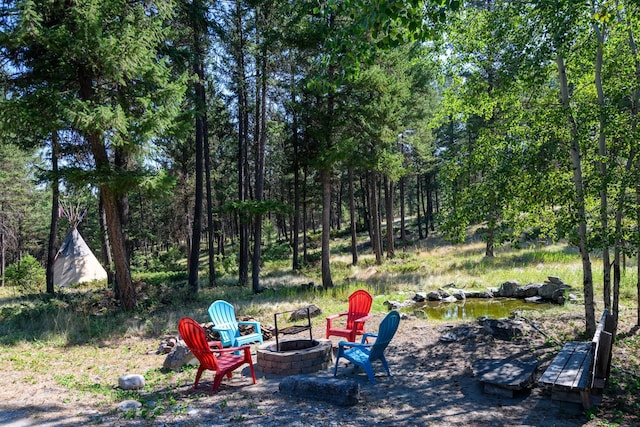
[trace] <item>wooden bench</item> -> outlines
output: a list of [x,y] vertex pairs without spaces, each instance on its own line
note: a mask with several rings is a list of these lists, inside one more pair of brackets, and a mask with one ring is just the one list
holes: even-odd
[[612,316],[605,310],[597,326],[593,339],[589,342],[567,342],[545,371],[539,380],[537,384],[551,389],[551,399],[556,400],[581,403],[586,410],[593,405],[600,404],[605,383],[609,375],[611,358],[614,324]]

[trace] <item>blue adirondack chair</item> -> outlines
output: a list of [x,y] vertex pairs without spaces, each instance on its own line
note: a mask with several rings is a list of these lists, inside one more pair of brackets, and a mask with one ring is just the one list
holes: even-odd
[[[234,308],[231,304],[222,300],[217,300],[210,305],[208,312],[214,325],[211,329],[220,333],[220,340],[222,343],[223,347],[236,347],[255,342],[263,343],[263,337],[261,331],[260,322],[254,321],[237,321]],[[254,332],[249,334],[243,335],[240,334],[239,325],[250,325],[254,327]]]
[[[394,310],[389,312],[380,324],[377,334],[367,333],[363,335],[361,343],[356,343],[341,341],[338,344],[338,349],[334,371],[334,377],[337,374],[338,362],[341,357],[346,359],[365,370],[371,383],[375,384],[372,362],[379,360],[386,371],[387,375],[391,376],[388,364],[384,355],[384,351],[390,342],[398,328],[400,320],[400,316],[398,312]],[[375,341],[370,344],[366,344],[367,338],[375,338]]]

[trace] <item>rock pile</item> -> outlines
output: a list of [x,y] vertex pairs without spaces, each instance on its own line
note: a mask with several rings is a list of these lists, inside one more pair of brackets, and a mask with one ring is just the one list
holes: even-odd
[[502,284],[499,289],[495,292],[495,296],[501,297],[520,298],[524,299],[530,302],[552,302],[558,304],[564,304],[566,299],[565,294],[565,290],[570,289],[570,286],[566,285],[559,277],[549,276],[547,280],[541,284],[529,284],[522,287],[517,281],[508,281]]
[[499,288],[486,291],[469,291],[455,288],[455,284],[448,284],[436,291],[424,292],[417,292],[412,299],[403,302],[395,301],[385,301],[384,304],[389,310],[395,310],[430,301],[435,302],[454,302],[461,301],[472,298],[494,298],[498,297],[523,299],[528,302],[549,302],[562,305],[566,300],[565,291],[571,288],[559,278],[554,276],[549,276],[545,282],[540,284],[530,284],[522,286],[516,281],[509,281],[502,283]]

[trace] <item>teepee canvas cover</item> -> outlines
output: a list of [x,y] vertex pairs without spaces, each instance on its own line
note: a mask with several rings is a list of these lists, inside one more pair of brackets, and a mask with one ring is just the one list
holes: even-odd
[[88,246],[75,227],[67,234],[67,235],[61,247],[56,256],[54,263],[54,284],[61,286],[106,279],[108,275]]

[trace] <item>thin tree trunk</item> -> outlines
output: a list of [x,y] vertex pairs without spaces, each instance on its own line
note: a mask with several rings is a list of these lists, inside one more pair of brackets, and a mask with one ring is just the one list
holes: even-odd
[[406,250],[407,243],[406,228],[406,220],[405,197],[405,188],[406,178],[404,175],[400,180],[399,184],[400,196],[400,236],[402,244],[403,250]]
[[[5,227],[4,220],[5,222],[4,207],[4,202],[0,202],[0,276],[1,286],[4,287],[5,285],[5,279],[6,257],[6,250]],[[639,287],[640,290],[640,284]]]
[[370,217],[369,221],[371,229],[371,244],[376,260],[376,265],[382,265],[381,230],[380,222],[379,205],[377,198],[377,181],[375,173],[372,171],[368,173],[369,179]]
[[352,265],[356,266],[358,262],[357,235],[357,224],[356,215],[355,194],[354,189],[353,170],[349,168],[348,173],[349,211],[350,213],[351,243]]
[[60,149],[57,130],[51,133],[52,152],[51,156],[52,168],[52,180],[51,185],[52,195],[51,218],[49,233],[46,270],[46,292],[50,294],[54,294],[54,265],[56,253],[56,244],[57,228],[59,212],[59,187],[58,164],[58,160]]
[[387,259],[392,259],[395,257],[394,238],[394,225],[393,227],[394,219],[393,206],[394,184],[389,178],[385,176],[384,183],[385,181],[385,206],[386,220],[387,228],[386,226]]
[[342,208],[344,193],[344,180],[341,175],[340,183],[338,192],[338,196],[336,204],[336,230],[342,230],[342,225],[343,213]]
[[595,317],[594,294],[592,268],[587,243],[587,224],[580,148],[578,139],[577,124],[570,109],[568,84],[563,56],[558,56],[556,60],[558,71],[560,87],[560,99],[562,107],[566,116],[570,132],[569,153],[573,169],[573,178],[575,190],[575,207],[576,211],[578,240],[577,244],[581,255],[583,270],[583,282],[585,314],[585,321],[586,331],[588,335],[594,335],[596,324]]
[[331,194],[331,173],[329,168],[325,168],[321,170],[322,196],[322,238],[321,261],[322,284],[324,289],[327,289],[333,287],[330,266],[330,216]]
[[[236,38],[235,57],[237,70],[236,78],[238,105],[238,199],[240,203],[248,200],[247,155],[247,140],[249,122],[248,117],[248,113],[244,52],[244,36],[242,24],[242,4],[240,0],[236,0]],[[238,220],[239,248],[239,262],[238,271],[239,277],[238,281],[240,286],[246,286],[248,282],[249,246],[249,220],[244,212],[240,212]]]
[[434,196],[435,202],[434,213],[439,213],[439,200],[438,196],[439,192],[438,191],[438,186],[436,181],[434,184],[435,191],[434,189]]
[[194,208],[191,245],[188,267],[189,272],[188,277],[188,283],[191,294],[194,296],[198,293],[199,283],[198,277],[199,267],[200,246],[202,225],[203,187],[203,176],[204,128],[204,115],[205,105],[202,103],[205,98],[204,91],[204,78],[199,49],[200,43],[198,39],[198,31],[194,31],[196,55],[196,61],[194,65],[194,74],[199,77],[195,84],[195,183]]
[[307,211],[308,207],[307,202],[307,169],[306,164],[303,171],[303,177],[302,200],[302,211],[303,245],[303,261],[306,265],[308,263],[307,238]]
[[425,202],[425,192],[429,192],[428,186],[425,179],[425,184],[421,186],[420,197],[419,199],[420,201],[418,208],[419,210],[422,209],[423,216],[424,220],[424,238],[428,238],[429,234],[428,223],[428,217],[427,208]]
[[[333,287],[333,282],[331,277],[330,262],[330,250],[331,210],[332,204],[331,200],[332,188],[332,165],[329,160],[325,160],[326,163],[322,165],[320,172],[320,178],[322,189],[321,235],[321,271],[323,288],[326,289]],[[334,149],[333,143],[334,133],[333,125],[335,104],[335,94],[333,90],[329,89],[326,99],[326,114],[322,123],[324,135],[324,145],[322,148],[328,152]],[[329,63],[327,74],[330,81],[334,81],[337,66],[333,63]],[[328,19],[328,24],[329,28],[334,28],[335,17],[332,13]]]
[[435,215],[434,210],[433,196],[435,189],[433,183],[435,181],[435,177],[432,175],[428,175],[428,182],[429,184],[427,188],[427,210],[428,214],[427,218],[427,225],[432,232],[435,231],[434,218]]
[[417,223],[418,227],[419,239],[421,240],[423,239],[422,224],[420,204],[421,192],[421,187],[420,176],[418,173],[416,176],[416,196],[417,218]]
[[[260,60],[260,77],[259,92],[257,97],[256,126],[257,141],[255,153],[255,200],[259,203],[263,201],[264,195],[264,174],[265,166],[266,124],[267,70],[267,51],[263,48],[262,54]],[[252,263],[252,289],[255,294],[261,291],[259,280],[262,239],[263,217],[262,213],[256,213],[254,224],[254,247]]]
[[[216,223],[213,217],[213,201],[211,177],[211,159],[210,155],[211,151],[209,138],[208,135],[208,120],[205,108],[205,113],[203,121],[204,139],[204,156],[206,191],[207,213],[208,250],[209,269],[208,267],[209,277],[208,282],[210,287],[214,286],[216,282],[215,260],[215,256]],[[206,106],[206,94],[202,101]]]
[[[299,142],[298,127],[297,112],[296,108],[293,108],[292,115],[292,132],[293,154],[294,191],[294,206],[292,230],[292,246],[293,250],[292,269],[295,270],[300,270],[299,253],[300,216],[300,210],[301,206],[300,199],[300,175],[299,152]],[[293,105],[295,100],[294,87],[294,81],[295,83],[293,67],[291,67],[291,79],[290,83],[291,89],[291,101]]]
[[605,35],[604,28],[600,27],[596,22],[593,26],[596,34],[597,46],[595,68],[595,83],[597,94],[599,115],[599,126],[598,137],[599,157],[598,164],[600,175],[602,181],[600,185],[600,216],[602,251],[603,275],[603,288],[604,308],[611,311],[611,266],[608,233],[609,224],[608,217],[608,191],[607,187],[608,175],[606,160],[608,155],[606,144],[606,136],[605,132],[606,122],[605,102],[602,77],[603,55],[603,48]]
[[369,214],[370,210],[369,206],[368,181],[368,177],[365,181],[360,175],[359,181],[361,192],[362,215],[363,221],[363,227],[367,232],[371,239],[371,229],[370,216]]

